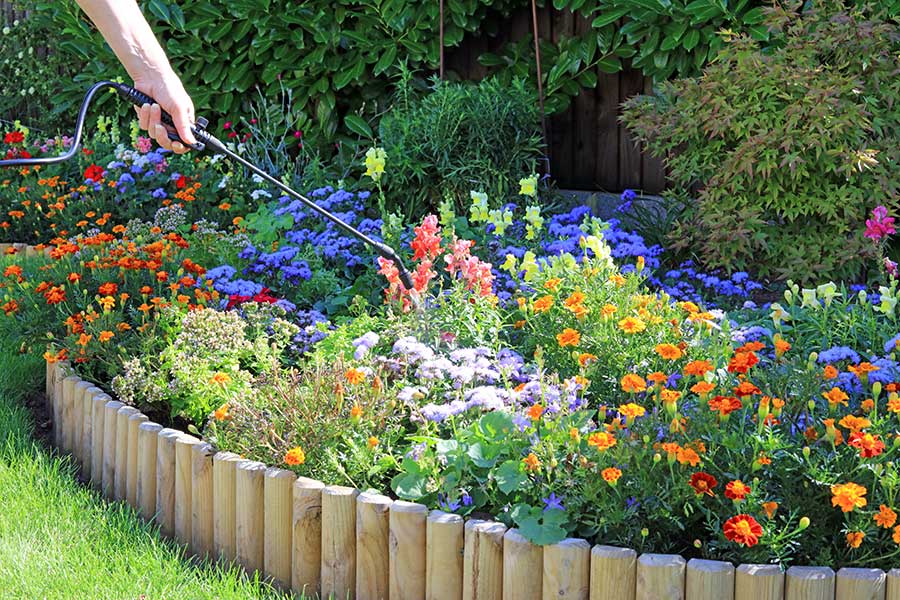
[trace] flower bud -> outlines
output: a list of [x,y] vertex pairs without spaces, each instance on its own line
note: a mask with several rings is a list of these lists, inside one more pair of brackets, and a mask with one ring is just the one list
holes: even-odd
[[699,539],[695,539],[693,543],[694,547],[698,549],[702,548],[702,543]]
[[808,409],[811,413],[812,412],[815,410],[815,405],[816,407],[815,401],[811,399],[811,400],[808,401]]
[[879,398],[882,391],[882,383],[877,381],[872,384],[872,391],[874,399],[877,402]]
[[804,530],[809,527],[810,523],[810,519],[805,516],[800,519],[799,524],[799,530]]
[[642,528],[640,533],[642,537],[646,537],[649,535],[649,531],[648,528]]
[[650,437],[649,436],[645,434],[642,438],[643,443],[645,444],[649,444],[650,441]]
[[809,446],[805,446],[802,450],[803,455],[805,458],[809,458],[811,453],[810,447]]
[[653,461],[654,463],[658,463],[661,461],[661,457],[662,458],[660,453],[655,453],[653,457]]

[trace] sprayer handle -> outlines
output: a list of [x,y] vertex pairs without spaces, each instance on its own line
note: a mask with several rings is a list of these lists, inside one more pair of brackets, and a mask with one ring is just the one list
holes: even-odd
[[[130,86],[123,84],[115,84],[115,88],[121,96],[136,106],[140,107],[146,104],[152,105],[159,103],[148,95]],[[200,142],[194,144],[190,144],[181,139],[179,135],[170,131],[168,134],[169,139],[173,141],[177,141],[188,147],[201,151],[205,148],[204,144]],[[204,131],[208,123],[206,119],[199,117],[191,129],[197,135],[197,130]],[[161,121],[174,129],[174,122],[170,114],[161,109]]]

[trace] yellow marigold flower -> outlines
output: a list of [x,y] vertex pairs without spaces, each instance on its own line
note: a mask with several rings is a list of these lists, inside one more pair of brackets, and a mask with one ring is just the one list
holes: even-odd
[[580,333],[576,330],[569,328],[565,328],[561,333],[556,335],[556,338],[560,347],[577,346],[580,342]]
[[645,415],[646,411],[644,407],[634,403],[628,403],[618,406],[618,412],[622,415],[631,418],[640,417]]
[[546,295],[534,301],[533,308],[534,312],[537,314],[548,311],[552,307],[554,303],[553,297],[549,295]]
[[549,290],[554,291],[558,287],[562,280],[559,278],[551,278],[544,283],[544,287]]
[[871,421],[865,418],[852,415],[847,415],[839,421],[839,425],[853,432],[858,432],[871,426]]
[[841,508],[844,513],[852,512],[856,508],[862,508],[867,505],[867,501],[865,497],[867,490],[865,487],[852,482],[844,484],[837,484],[832,486],[831,489],[833,495],[832,502],[832,506]]
[[616,287],[620,287],[624,286],[626,282],[626,278],[619,273],[612,275],[608,280],[616,286]]
[[888,411],[895,413],[900,413],[900,396],[892,394],[888,401],[887,406]]
[[688,301],[680,303],[680,307],[687,312],[692,314],[699,312],[699,307],[695,303]]
[[886,529],[892,528],[895,524],[897,520],[897,514],[893,509],[883,504],[879,507],[879,513],[873,517],[877,525]]
[[351,418],[356,419],[360,418],[363,413],[363,409],[356,402],[351,409],[350,414]]
[[641,319],[634,317],[626,317],[618,322],[618,325],[621,330],[627,334],[635,334],[644,331],[646,328],[646,324]]
[[601,474],[604,480],[610,484],[614,486],[620,477],[621,477],[622,473],[618,468],[613,467],[609,467],[604,469]]
[[849,398],[844,391],[837,387],[832,387],[832,389],[822,394],[828,401],[830,406],[833,408],[840,404],[847,405],[847,401]]
[[848,547],[854,549],[859,548],[866,533],[857,531],[847,533],[846,538],[847,543]]
[[676,345],[668,343],[664,343],[655,345],[655,352],[664,359],[669,360],[675,360],[680,359],[683,355],[683,351]]
[[602,317],[607,318],[611,316],[616,313],[618,309],[615,305],[610,304],[606,304],[601,308],[601,313]]
[[284,460],[285,463],[290,466],[294,466],[304,464],[305,460],[305,453],[302,448],[298,446],[289,450],[285,455]]
[[662,401],[666,404],[677,402],[681,395],[680,391],[668,389],[663,389],[660,394]]
[[579,291],[575,291],[564,301],[564,305],[569,308],[583,303],[585,299],[585,294]]
[[701,460],[699,455],[693,448],[688,448],[678,447],[676,454],[677,461],[683,465],[687,464],[693,467],[697,466]]
[[596,448],[602,452],[616,445],[617,441],[613,434],[606,432],[593,432],[588,437],[588,445]]

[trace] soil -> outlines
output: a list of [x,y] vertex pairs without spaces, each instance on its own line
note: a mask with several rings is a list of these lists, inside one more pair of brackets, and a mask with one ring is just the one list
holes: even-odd
[[53,421],[51,412],[48,409],[46,397],[44,391],[37,391],[25,398],[25,406],[31,414],[35,425],[32,436],[41,446],[49,450],[53,448]]

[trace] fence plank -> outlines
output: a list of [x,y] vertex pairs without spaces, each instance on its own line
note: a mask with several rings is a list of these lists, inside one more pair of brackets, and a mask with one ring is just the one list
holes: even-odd
[[219,452],[213,456],[214,518],[214,552],[225,561],[230,562],[236,560],[236,516],[235,512],[236,494],[236,467],[241,458],[236,454],[228,452]]
[[292,530],[293,486],[296,476],[290,471],[272,467],[264,472],[264,570],[282,590],[288,590],[291,585],[292,551]]
[[356,543],[357,547],[356,568],[356,600],[386,600],[394,597],[390,592],[390,569],[391,561],[390,536],[391,520],[390,509],[392,502],[390,498],[379,494],[367,492],[359,495],[356,500]]
[[466,523],[463,582],[463,600],[502,600],[503,560],[503,537],[507,528],[500,523],[475,520]]
[[147,421],[139,425],[138,432],[138,474],[136,495],[137,499],[137,504],[144,519],[149,521],[155,517],[156,509],[156,485],[157,481],[156,470],[158,447],[158,437],[163,428],[158,424]]
[[70,376],[65,378],[63,385],[63,394],[62,409],[60,417],[61,443],[59,447],[66,453],[72,453],[75,432],[74,423],[75,387],[81,380],[75,376]]
[[684,590],[684,578],[686,562],[682,557],[675,555],[651,554],[644,554],[637,559],[637,579],[636,596],[637,600],[657,600],[663,598],[670,600],[681,600],[685,599]]
[[235,513],[236,559],[251,576],[256,571],[262,571],[264,566],[264,476],[267,466],[260,462],[244,460],[236,463],[235,486]]
[[[642,148],[642,174],[640,187],[645,193],[654,194],[658,194],[664,190],[666,186],[666,174],[664,160],[655,157],[646,150]],[[647,95],[653,94],[653,81],[651,77],[644,77],[644,82],[643,93]],[[626,129],[624,125],[621,125],[622,129]]]
[[543,589],[544,552],[542,547],[532,543],[519,533],[519,529],[511,528],[504,534],[503,557],[503,600],[541,600]]
[[103,463],[103,446],[105,439],[105,404],[111,399],[105,394],[95,394],[92,400],[92,415],[91,438],[92,455],[91,478],[92,485],[97,489],[102,489]]
[[175,440],[175,488],[174,525],[175,537],[187,547],[192,549],[192,522],[193,504],[192,500],[193,488],[193,446],[203,444],[200,440],[187,434],[183,434]]
[[118,411],[124,406],[121,402],[111,400],[104,405],[104,422],[102,452],[102,491],[105,497],[111,500],[115,498],[116,447],[117,437]]
[[126,500],[129,505],[136,508],[138,507],[137,494],[137,487],[139,476],[138,450],[139,426],[148,420],[147,416],[139,412],[136,412],[128,418],[128,457],[126,487]]
[[900,600],[900,569],[893,569],[887,573],[886,592],[886,600]]
[[129,406],[123,406],[116,413],[115,465],[114,482],[114,496],[117,501],[122,501],[126,499],[127,495],[128,442],[129,440],[129,420],[131,416],[138,413],[136,408]]
[[53,443],[55,447],[60,448],[62,441],[62,410],[64,390],[64,381],[68,374],[69,368],[60,366],[54,383],[54,391],[51,404],[51,412],[53,428]]
[[790,567],[786,574],[786,600],[834,600],[835,575],[831,569],[826,567]]
[[420,600],[425,596],[426,580],[426,524],[428,509],[425,505],[402,501],[395,501],[390,509],[390,600]]
[[784,574],[778,565],[743,564],[737,567],[735,581],[735,600],[784,600]]
[[734,566],[728,562],[697,559],[691,559],[688,563],[686,569],[686,595],[689,600],[733,600],[734,596],[735,581]]
[[426,600],[462,600],[462,587],[464,540],[464,522],[461,516],[435,510],[430,513],[426,522]]
[[[573,155],[572,159],[573,163],[571,178],[568,185],[577,189],[595,189],[594,169],[597,153],[598,134],[592,125],[596,124],[598,104],[595,89],[585,88],[572,100],[573,122]],[[578,13],[574,19],[574,32],[578,37],[583,36],[591,32],[591,21]]]
[[75,384],[73,392],[73,406],[72,410],[73,428],[72,453],[83,476],[85,471],[84,464],[84,454],[85,454],[83,442],[84,428],[84,399],[87,390],[95,386],[90,383],[82,380]]
[[[641,181],[642,158],[640,150],[635,139],[626,128],[619,128],[619,188],[641,188]],[[643,91],[644,79],[641,71],[629,68],[625,68],[620,74],[619,104]]]
[[878,569],[850,568],[843,568],[838,571],[836,578],[836,591],[835,595],[837,600],[885,600],[886,592],[886,574]]
[[156,518],[159,525],[161,534],[171,538],[175,531],[175,484],[176,476],[175,472],[176,466],[175,443],[181,432],[166,427],[158,433],[157,448],[156,479]]
[[635,550],[610,546],[598,545],[593,548],[591,554],[590,600],[614,599],[619,600],[634,600],[636,593],[636,569],[637,555]]
[[296,593],[317,594],[320,588],[321,573],[322,527],[322,491],[325,486],[322,482],[299,476],[293,486],[292,589]]
[[355,522],[356,515],[355,502],[358,491],[352,488],[340,486],[326,486],[322,491],[322,522],[321,537],[322,541],[321,566],[321,595],[327,597],[332,594],[337,598],[353,597],[355,590],[356,563]]
[[96,396],[103,393],[97,386],[91,386],[85,390],[82,400],[82,425],[81,429],[82,433],[81,445],[82,451],[82,476],[86,482],[93,480],[93,423],[94,417],[93,412],[94,400]]
[[192,445],[192,452],[191,475],[193,483],[191,502],[191,547],[194,554],[201,558],[214,556],[214,503],[213,456],[212,446],[207,443]]
[[582,539],[568,538],[556,544],[545,546],[543,553],[543,598],[557,598],[561,600],[589,600],[590,553],[591,549],[590,544]]

